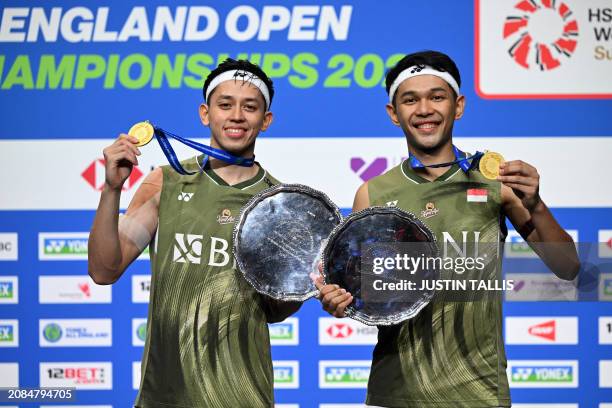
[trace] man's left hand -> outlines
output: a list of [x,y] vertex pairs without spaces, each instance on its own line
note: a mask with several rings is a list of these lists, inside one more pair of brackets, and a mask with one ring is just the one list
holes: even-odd
[[536,168],[527,163],[519,160],[505,162],[500,165],[500,174],[497,179],[512,189],[517,196],[522,202],[524,207],[531,213],[532,213],[541,200],[539,194],[539,181],[540,177]]

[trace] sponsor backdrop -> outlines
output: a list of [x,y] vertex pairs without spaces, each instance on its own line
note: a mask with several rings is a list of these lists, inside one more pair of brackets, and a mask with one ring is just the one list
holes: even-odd
[[[455,126],[457,145],[469,151],[488,149],[534,164],[541,174],[541,193],[562,224],[580,242],[603,243],[590,249],[593,263],[606,263],[609,270],[587,281],[585,292],[554,279],[546,271],[524,268],[506,269],[518,283],[505,302],[505,333],[512,398],[517,407],[612,407],[612,303],[612,272],[612,190],[606,182],[612,150],[612,6],[609,0],[494,0],[417,2],[299,1],[244,3],[236,2],[142,2],[110,0],[99,4],[75,0],[18,2],[6,0],[0,8],[0,188],[0,387],[76,386],[78,398],[69,406],[129,407],[135,398],[145,337],[150,278],[147,252],[112,286],[96,286],[87,276],[87,238],[104,177],[101,149],[135,122],[148,119],[177,134],[206,141],[208,133],[196,117],[204,77],[226,56],[248,58],[260,64],[275,81],[274,124],[258,141],[257,158],[281,181],[306,183],[329,194],[348,214],[354,192],[362,182],[399,163],[406,155],[405,140],[385,115],[384,72],[406,52],[431,48],[449,53],[460,66],[468,112]],[[326,316],[312,299],[293,317],[271,327],[277,404],[283,407],[358,407],[363,403],[377,329]],[[158,145],[145,146],[139,165],[126,184],[122,200],[123,209],[150,169],[165,162]],[[534,256],[511,230],[507,257],[526,258]],[[557,302],[533,302],[540,294],[558,294]],[[183,158],[192,154],[185,148],[176,149]]]

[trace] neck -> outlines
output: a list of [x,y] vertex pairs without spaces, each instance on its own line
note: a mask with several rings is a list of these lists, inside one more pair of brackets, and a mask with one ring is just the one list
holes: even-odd
[[[450,139],[448,142],[440,146],[430,150],[422,150],[409,145],[408,146],[410,154],[418,159],[425,165],[430,165],[442,163],[451,162],[455,160],[455,157],[452,146],[452,142]],[[413,170],[423,177],[429,180],[435,179],[445,173],[451,167],[444,167],[432,168],[428,167],[416,169]]]
[[211,169],[229,185],[234,185],[253,178],[259,172],[259,167],[257,163],[250,167],[246,167],[227,163],[217,159],[209,158],[209,162]]

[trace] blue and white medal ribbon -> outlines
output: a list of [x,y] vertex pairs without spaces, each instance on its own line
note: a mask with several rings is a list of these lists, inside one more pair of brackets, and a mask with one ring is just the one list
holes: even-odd
[[464,172],[468,172],[478,161],[483,155],[485,153],[477,152],[471,156],[468,157],[465,153],[461,151],[453,145],[453,152],[455,156],[455,160],[450,162],[427,165],[424,164],[417,158],[415,156],[409,155],[409,161],[410,167],[414,169],[427,167],[432,168],[448,167],[453,165],[457,163]]

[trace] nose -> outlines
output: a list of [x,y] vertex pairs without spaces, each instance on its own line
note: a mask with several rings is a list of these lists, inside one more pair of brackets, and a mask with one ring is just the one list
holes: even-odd
[[416,111],[417,115],[422,116],[427,116],[433,113],[433,109],[431,104],[428,98],[420,98],[417,104]]
[[244,113],[242,108],[239,104],[235,104],[237,105],[234,105],[230,113],[230,120],[234,121],[235,122],[241,122],[245,120]]

